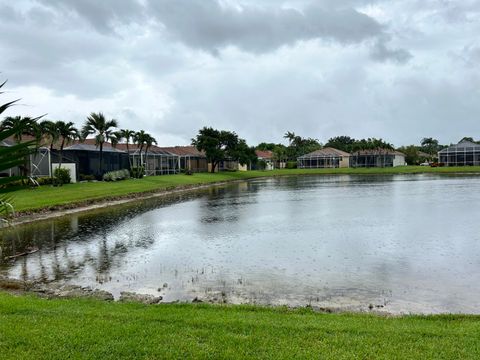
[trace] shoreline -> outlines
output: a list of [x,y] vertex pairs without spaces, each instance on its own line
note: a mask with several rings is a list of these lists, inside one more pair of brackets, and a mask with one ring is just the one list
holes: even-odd
[[[308,169],[312,172],[281,173],[265,171],[261,175],[255,174],[243,176],[242,177],[204,183],[199,182],[185,185],[169,186],[161,188],[143,191],[126,193],[121,195],[89,199],[79,201],[75,201],[69,204],[60,204],[33,209],[21,210],[16,213],[14,218],[10,221],[10,225],[15,226],[67,216],[71,214],[81,213],[111,207],[157,198],[161,198],[177,194],[182,194],[210,188],[220,186],[258,179],[267,179],[281,177],[306,176],[342,176],[347,175],[370,176],[409,175],[449,175],[480,176],[480,170],[465,171],[465,169],[452,171],[419,171],[400,171],[404,169],[398,169],[398,171],[391,171],[396,168],[377,168],[360,171],[354,171],[358,169],[348,169],[352,171],[331,171],[336,169],[320,169],[324,171],[318,171],[318,169]],[[449,169],[447,168],[434,168],[437,169]],[[385,172],[383,169],[390,170]]]

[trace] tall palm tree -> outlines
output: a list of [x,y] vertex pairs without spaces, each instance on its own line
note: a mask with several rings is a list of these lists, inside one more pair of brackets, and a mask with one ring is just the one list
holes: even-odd
[[41,137],[40,130],[36,121],[38,118],[34,119],[30,117],[15,116],[13,117],[10,116],[5,118],[2,122],[0,126],[2,130],[8,130],[15,129],[13,136],[17,144],[22,142],[23,136],[28,135],[33,136],[39,141]]
[[75,127],[73,122],[69,122],[57,121],[55,124],[59,136],[62,140],[60,144],[59,164],[58,168],[61,168],[63,157],[63,150],[65,145],[67,145],[73,141],[80,138],[79,130]]
[[49,120],[45,120],[40,123],[39,124],[40,131],[44,140],[49,139],[47,140],[51,143],[49,147],[51,152],[53,149],[54,143],[58,141],[59,137],[59,135],[56,122]]
[[100,159],[99,170],[99,174],[102,175],[103,173],[103,146],[104,142],[109,141],[112,137],[115,131],[113,130],[119,125],[115,119],[107,120],[102,112],[98,113],[91,113],[82,129],[82,137],[85,138],[89,135],[95,135],[95,143],[98,148],[99,146],[99,155]]
[[129,144],[131,140],[134,141],[135,133],[135,131],[127,129],[121,129],[119,133],[120,133],[122,139],[125,139],[127,152],[129,163],[130,168],[132,167],[132,163],[130,157]]
[[147,137],[148,134],[143,130],[139,130],[141,131],[136,132],[133,138],[134,143],[138,146],[139,153],[140,157],[140,166],[143,166],[143,162],[142,153],[143,148],[144,148]]
[[145,134],[145,140],[144,138],[145,144],[145,158],[148,151],[153,145],[153,144],[157,145],[157,143],[156,139],[151,136],[152,135],[148,134],[149,133]]
[[294,132],[287,131],[284,135],[284,138],[289,140],[290,145],[295,139],[297,137]]

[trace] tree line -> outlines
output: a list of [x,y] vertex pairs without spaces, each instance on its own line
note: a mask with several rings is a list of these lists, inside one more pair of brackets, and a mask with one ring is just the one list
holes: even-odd
[[64,148],[77,140],[83,143],[89,136],[93,136],[95,143],[99,150],[99,173],[103,175],[103,148],[105,142],[110,142],[114,148],[121,142],[125,142],[130,165],[132,167],[130,156],[130,144],[136,145],[139,151],[139,155],[146,154],[151,147],[157,143],[156,139],[151,135],[143,130],[135,131],[128,129],[119,129],[118,122],[116,119],[107,119],[102,112],[92,112],[86,119],[82,128],[78,129],[73,122],[56,121],[48,120],[38,121],[44,116],[35,118],[18,116],[7,116],[0,124],[0,131],[11,131],[16,144],[20,144],[25,136],[32,136],[37,144],[47,145],[52,151],[57,145],[59,152],[59,167],[61,167],[63,158],[63,152]]

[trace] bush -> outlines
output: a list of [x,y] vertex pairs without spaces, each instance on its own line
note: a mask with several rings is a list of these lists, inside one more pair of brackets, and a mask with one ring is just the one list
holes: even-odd
[[145,174],[145,172],[144,167],[132,167],[130,171],[130,174],[132,178],[142,178]]
[[125,169],[120,170],[114,171],[113,171],[105,173],[103,176],[103,180],[106,181],[116,181],[128,179],[130,178],[130,174],[129,170]]
[[296,169],[297,167],[297,162],[295,161],[288,161],[286,164],[286,168],[289,169]]
[[185,169],[187,170],[184,170],[184,174],[187,175],[193,175],[193,171],[189,169]]
[[54,175],[55,181],[57,185],[69,184],[71,181],[70,170],[65,168],[56,168],[54,171]]
[[52,185],[54,183],[55,179],[56,178],[50,177],[38,177],[40,178],[36,178],[36,182],[37,181],[39,185]]

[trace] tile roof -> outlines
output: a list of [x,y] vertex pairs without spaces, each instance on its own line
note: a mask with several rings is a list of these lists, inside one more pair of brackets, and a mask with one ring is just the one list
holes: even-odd
[[272,159],[273,155],[273,152],[268,150],[265,151],[261,150],[255,150],[255,152],[258,158],[265,159]]
[[304,155],[299,158],[320,157],[336,157],[334,156],[343,157],[347,157],[351,156],[351,154],[347,152],[330,147],[326,147]]

